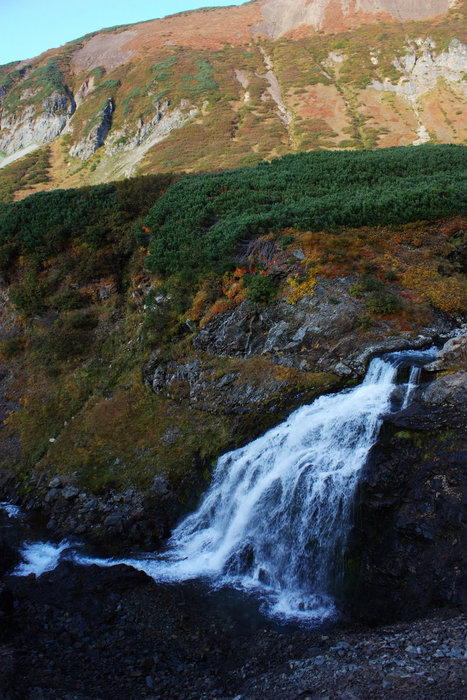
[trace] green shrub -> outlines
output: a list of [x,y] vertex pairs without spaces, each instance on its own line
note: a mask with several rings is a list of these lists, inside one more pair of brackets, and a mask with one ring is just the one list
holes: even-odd
[[363,296],[364,292],[363,286],[357,283],[350,286],[348,292],[349,290],[349,295],[355,298],[359,299]]
[[93,92],[94,93],[101,90],[107,91],[109,94],[118,89],[121,85],[121,81],[118,79],[108,79],[100,84]]
[[14,198],[14,192],[30,188],[32,184],[45,183],[50,180],[49,174],[50,164],[50,147],[44,147],[26,155],[0,170],[0,201],[3,203],[11,202]]
[[[11,85],[15,84],[9,91],[3,102],[3,107],[10,112],[14,112],[21,100],[23,105],[40,102],[47,96],[56,91],[62,94],[67,94],[67,89],[64,82],[64,77],[59,67],[58,61],[56,57],[50,57],[47,62],[32,69],[25,79],[18,80],[18,77],[23,77],[27,74],[24,71],[25,67],[19,71],[13,71],[13,78]],[[24,94],[27,89],[31,92],[27,98]]]
[[78,309],[83,306],[86,302],[79,291],[70,289],[59,293],[49,299],[49,304],[50,308],[60,311],[69,311]]
[[375,325],[375,322],[373,318],[368,314],[362,314],[357,317],[356,322],[357,327],[364,331],[369,330],[371,327]]
[[0,352],[6,359],[10,359],[15,356],[19,354],[24,348],[24,343],[22,338],[16,336],[15,337],[8,338],[1,343],[0,348]]
[[375,314],[382,315],[396,313],[401,307],[401,302],[398,297],[388,292],[377,291],[372,293],[366,303],[368,310]]
[[366,291],[377,291],[381,289],[382,285],[379,279],[372,275],[365,274],[361,276],[361,281],[363,286]]
[[8,243],[0,247],[0,271],[6,271],[10,266],[13,262],[17,256],[17,248],[14,244]]
[[23,281],[16,284],[11,287],[9,295],[11,300],[18,310],[22,312],[27,317],[31,317],[44,311],[47,307],[46,299],[49,291],[47,281],[39,281],[36,272],[29,272]]
[[78,311],[65,318],[60,318],[48,332],[38,341],[40,353],[52,360],[65,361],[82,355],[88,353],[93,341],[93,336],[92,332],[97,324],[97,320],[94,314],[82,311]]
[[96,317],[93,312],[83,311],[77,311],[69,316],[66,320],[64,325],[65,329],[86,330],[92,330],[96,327],[98,322]]
[[282,250],[285,250],[289,244],[290,245],[293,242],[294,238],[292,234],[285,234],[287,235],[281,237],[280,242]]
[[277,292],[277,283],[269,277],[260,274],[251,276],[246,280],[247,286],[247,293],[246,295],[248,300],[255,304],[267,304],[272,302],[276,296]]
[[[113,255],[107,257],[121,274],[123,258],[128,259],[134,249],[138,245],[140,229],[131,231],[136,218],[145,216],[158,198],[177,177],[168,174],[133,178],[116,183],[78,189],[58,190],[34,194],[19,202],[8,204],[0,204],[0,269],[5,270],[12,264],[18,255],[33,259],[37,263],[48,259],[59,252],[71,239],[78,239],[90,247],[93,260],[88,260],[89,268],[101,267],[96,252],[109,244],[113,244]],[[0,192],[3,183],[0,176]],[[28,160],[27,156],[20,161]]]
[[92,249],[96,250],[104,246],[107,241],[107,232],[105,228],[102,224],[95,224],[91,226],[87,226],[82,236],[82,240],[89,245]]

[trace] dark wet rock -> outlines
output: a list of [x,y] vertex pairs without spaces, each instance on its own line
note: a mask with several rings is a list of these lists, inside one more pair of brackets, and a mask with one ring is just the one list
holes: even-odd
[[79,494],[79,490],[77,487],[73,486],[68,486],[63,489],[62,494],[63,498],[66,500],[74,500]]
[[112,530],[117,533],[123,532],[123,525],[124,521],[123,517],[121,513],[117,512],[118,513],[113,513],[105,517],[104,522],[103,521],[104,526]]
[[84,535],[91,542],[106,546],[113,553],[122,548],[138,546],[149,549],[159,546],[170,534],[171,529],[186,509],[181,507],[176,496],[170,489],[168,482],[161,477],[155,477],[153,487],[144,492],[131,488],[121,492],[110,491],[97,496],[81,491],[73,485],[49,489],[44,492],[35,489],[35,483],[30,484],[32,490],[17,500],[26,513],[37,512],[37,517],[46,529],[61,538],[73,535]]
[[0,536],[0,577],[4,575],[6,572],[10,571],[18,564],[19,560],[19,555],[16,549],[7,542],[2,538]]
[[453,374],[449,374],[439,378],[438,380],[432,382],[418,391],[417,396],[420,401],[426,404],[439,405],[461,405],[467,403],[467,371],[460,371]]
[[14,651],[10,646],[0,644],[0,671],[2,700],[13,700],[13,695],[12,684],[16,669]]
[[11,614],[14,608],[14,602],[13,595],[10,589],[4,584],[0,582],[0,624],[5,624],[6,620]]
[[52,503],[57,500],[57,499],[60,495],[60,490],[56,488],[51,488],[46,494],[44,499],[46,503]]
[[93,699],[159,698],[209,700],[226,698],[292,700],[299,697],[358,698],[367,697],[422,700],[444,697],[459,700],[466,695],[462,670],[467,654],[465,617],[444,614],[413,623],[373,629],[332,626],[315,630],[281,625],[260,616],[257,602],[234,591],[210,591],[202,584],[190,582],[176,586],[156,584],[143,573],[124,566],[105,568],[77,566],[65,561],[55,570],[39,577],[15,578],[8,582],[15,601],[13,616],[0,646],[0,662],[9,658],[8,688],[14,698]]
[[166,479],[159,475],[154,478],[152,485],[152,490],[157,496],[164,497],[170,495],[170,486]]
[[[250,364],[247,358],[226,363],[224,367],[214,362],[210,354],[199,352],[196,359],[183,361],[161,361],[153,357],[146,367],[144,373],[145,382],[157,393],[194,408],[212,413],[245,415],[250,414],[259,422],[268,414],[275,414],[280,421],[280,413],[284,411],[290,412],[295,407],[310,400],[323,391],[339,388],[343,381],[335,375],[323,373],[309,373],[305,371],[295,370],[288,374],[284,371],[280,371],[265,358],[261,358],[260,365]],[[163,442],[170,445],[183,437],[180,429],[170,428],[163,437]],[[257,436],[250,434],[249,439]]]
[[465,384],[461,390],[456,374],[441,378],[419,390],[414,403],[406,410],[386,417],[378,442],[372,450],[360,484],[355,528],[350,542],[347,566],[353,585],[350,601],[352,614],[369,621],[388,621],[420,616],[436,606],[449,605],[465,610],[467,605],[467,516],[465,495],[467,491],[467,458],[465,432],[467,421],[467,404],[465,400]]

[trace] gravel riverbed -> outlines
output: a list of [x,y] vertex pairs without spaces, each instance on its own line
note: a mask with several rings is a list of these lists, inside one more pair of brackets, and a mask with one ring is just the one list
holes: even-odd
[[175,586],[156,584],[144,574],[123,566],[109,568],[83,567],[64,562],[54,571],[37,578],[6,577],[0,594],[2,615],[0,637],[1,694],[4,700],[113,700],[130,698],[247,700],[315,698],[365,699],[370,698],[447,698],[460,699],[466,697],[467,632],[466,617],[454,609],[435,612],[430,618],[375,628],[342,624],[304,630],[292,625],[282,626],[260,615],[257,602],[233,591],[210,592],[204,585],[193,582]]

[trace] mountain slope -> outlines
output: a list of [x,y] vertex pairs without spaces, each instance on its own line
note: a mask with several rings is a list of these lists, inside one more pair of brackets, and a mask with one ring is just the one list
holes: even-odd
[[[337,390],[362,377],[371,356],[395,349],[418,347],[462,324],[467,306],[465,269],[466,203],[466,147],[445,145],[354,153],[315,153],[292,155],[248,169],[183,177],[162,175],[128,179],[108,185],[39,193],[0,209],[0,501],[13,491],[27,495],[28,509],[40,510],[62,534],[89,532],[104,538],[125,532],[131,542],[147,542],[149,547],[165,537],[183,509],[193,505],[209,478],[212,461],[231,447],[242,445],[278,422],[294,408],[323,393]],[[459,370],[456,359],[446,369]]]
[[43,188],[99,183],[132,175],[166,171],[210,171],[228,167],[248,165],[286,153],[321,148],[354,149],[436,142],[463,143],[467,137],[465,119],[467,54],[466,3],[443,0],[400,2],[393,0],[299,0],[258,0],[238,7],[199,10],[131,26],[105,30],[47,52],[31,61],[0,67],[0,200],[6,201]]

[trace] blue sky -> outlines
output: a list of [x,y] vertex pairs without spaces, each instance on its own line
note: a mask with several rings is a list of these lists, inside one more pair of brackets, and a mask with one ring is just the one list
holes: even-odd
[[0,26],[1,30],[0,49],[0,65],[16,60],[32,58],[50,48],[54,48],[96,30],[117,25],[137,22],[161,17],[178,12],[210,6],[242,5],[246,0],[11,0],[0,0]]

